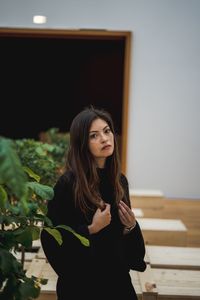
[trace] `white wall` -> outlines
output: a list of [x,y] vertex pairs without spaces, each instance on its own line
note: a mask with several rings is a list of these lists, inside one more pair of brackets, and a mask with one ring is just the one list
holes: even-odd
[[168,197],[200,198],[200,85],[200,0],[194,0],[58,0],[54,1],[50,0],[0,0],[0,27],[38,27],[40,26],[32,24],[32,18],[34,14],[43,14],[47,16],[47,24],[40,27],[45,28],[53,28],[76,29],[80,28],[118,30],[133,31],[133,36],[129,120],[129,128],[127,174],[131,188],[138,189],[159,189]]

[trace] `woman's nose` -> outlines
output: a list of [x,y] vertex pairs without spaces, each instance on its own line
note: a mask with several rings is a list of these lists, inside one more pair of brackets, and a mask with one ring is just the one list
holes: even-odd
[[101,141],[104,142],[108,139],[107,138],[106,134],[102,133],[101,136]]

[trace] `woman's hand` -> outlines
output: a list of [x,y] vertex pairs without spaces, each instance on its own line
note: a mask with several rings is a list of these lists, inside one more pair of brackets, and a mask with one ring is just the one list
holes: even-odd
[[118,211],[119,213],[119,217],[121,221],[121,223],[126,227],[124,228],[129,228],[134,227],[136,223],[136,219],[134,214],[130,207],[127,205],[122,201],[119,202],[119,207]]
[[88,227],[90,234],[96,233],[105,227],[110,224],[111,220],[110,205],[111,204],[105,203],[105,209],[102,211],[99,207],[96,211],[93,217],[92,224],[88,226]]

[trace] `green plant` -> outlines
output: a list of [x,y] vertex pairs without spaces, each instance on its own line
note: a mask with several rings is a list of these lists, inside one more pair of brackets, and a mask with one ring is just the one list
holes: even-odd
[[[55,150],[56,146],[45,143],[31,139],[21,139],[19,140],[15,140],[13,141],[16,151],[23,166],[25,166],[30,169],[39,176],[41,183],[53,186],[59,174],[58,171],[59,166],[55,160],[53,154]],[[28,174],[31,176],[31,173]]]
[[[51,221],[46,217],[47,209],[47,201],[51,200],[53,196],[53,187],[40,183],[40,176],[29,167],[21,164],[27,162],[26,154],[21,154],[21,161],[17,153],[15,141],[0,137],[0,300],[30,300],[39,296],[41,285],[46,283],[46,279],[34,278],[36,277],[28,278],[23,266],[24,258],[24,249],[31,248],[33,240],[39,239],[41,230],[45,229],[56,239],[59,244],[62,244],[62,237],[58,229],[53,227]],[[59,226],[73,233],[85,246],[89,246],[89,241],[75,232],[69,227],[62,225]],[[13,251],[20,248],[22,249],[22,258],[20,263],[13,254]]]
[[52,156],[58,167],[58,168],[62,170],[65,163],[65,157],[68,151],[70,142],[70,136],[68,132],[59,132],[59,129],[57,128],[50,128],[45,132],[41,132],[40,135],[40,140],[45,143],[47,143],[54,146],[52,152],[51,151]]
[[[40,230],[38,223],[39,222],[43,223],[44,221],[51,226],[51,221],[45,216],[46,212],[46,206],[45,202],[49,200],[53,197],[53,188],[35,181],[29,181],[28,171],[24,169],[14,148],[14,144],[11,140],[0,137],[0,142],[0,290],[0,299],[13,300],[25,300],[38,297],[40,290],[40,284],[44,284],[46,282],[35,278],[28,278],[23,267],[23,261],[19,262],[11,252],[14,251],[20,247],[28,248],[32,246],[32,241],[39,238]],[[38,177],[32,173],[31,179]]]

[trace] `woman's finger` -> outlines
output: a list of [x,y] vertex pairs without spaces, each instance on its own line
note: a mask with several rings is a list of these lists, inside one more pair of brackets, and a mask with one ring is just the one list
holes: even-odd
[[122,201],[121,200],[119,204],[121,208],[122,206],[125,211],[126,209],[126,211],[130,216],[134,216],[134,213],[133,212],[128,205],[125,205],[127,204]]

